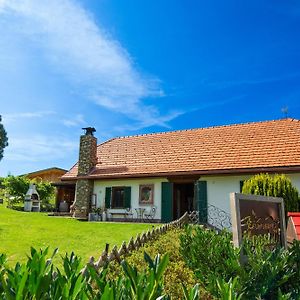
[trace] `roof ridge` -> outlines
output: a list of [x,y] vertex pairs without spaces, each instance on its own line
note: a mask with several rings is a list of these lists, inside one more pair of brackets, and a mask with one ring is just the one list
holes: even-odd
[[99,146],[116,139],[122,139],[134,137],[149,136],[162,134],[166,134],[179,132],[183,132],[201,130],[208,129],[221,128],[238,126],[259,123],[259,124],[264,123],[276,122],[281,121],[295,121],[300,122],[300,120],[293,118],[280,118],[282,119],[277,119],[261,121],[251,121],[243,123],[236,123],[224,125],[219,125],[204,127],[193,128],[187,129],[182,129],[166,131],[158,132],[146,133],[142,134],[130,135],[115,137],[102,143],[102,144],[97,145]]

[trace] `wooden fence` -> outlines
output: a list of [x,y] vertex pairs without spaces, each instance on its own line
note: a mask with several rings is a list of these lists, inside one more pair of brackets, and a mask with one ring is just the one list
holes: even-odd
[[[186,212],[182,217],[177,220],[171,222],[163,225],[159,227],[153,228],[150,232],[149,229],[146,233],[138,234],[134,240],[133,236],[126,245],[125,240],[119,248],[115,245],[109,253],[109,244],[107,244],[104,250],[98,260],[96,262],[94,256],[90,257],[88,264],[98,270],[113,261],[121,262],[121,257],[127,255],[134,250],[137,250],[149,241],[158,238],[162,234],[173,228],[180,228],[184,225],[193,221],[193,214],[189,214]],[[87,271],[87,265],[82,270],[84,275]]]

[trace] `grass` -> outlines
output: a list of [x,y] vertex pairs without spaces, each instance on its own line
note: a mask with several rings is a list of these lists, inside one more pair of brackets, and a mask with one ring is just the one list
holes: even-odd
[[[106,243],[110,243],[110,249],[115,245],[120,246],[123,241],[128,241],[133,236],[134,238],[137,234],[152,228],[152,224],[128,223],[92,222],[85,222],[76,220],[71,218],[55,217],[49,217],[44,213],[30,213],[11,210],[0,204],[0,253],[6,253],[8,257],[8,263],[13,266],[17,261],[26,262],[26,256],[30,251],[30,247],[41,248],[49,246],[51,251],[59,247],[59,254],[63,255],[67,252],[69,253],[74,252],[83,259],[83,263],[87,262],[90,256],[98,257],[102,252]],[[56,257],[57,262],[61,261],[58,254]]]

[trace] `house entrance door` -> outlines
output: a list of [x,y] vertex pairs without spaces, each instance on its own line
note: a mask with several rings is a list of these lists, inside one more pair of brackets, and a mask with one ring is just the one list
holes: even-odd
[[176,183],[174,184],[173,193],[173,218],[174,220],[179,218],[187,211],[192,211],[195,209],[194,192],[194,182],[190,182],[192,183]]

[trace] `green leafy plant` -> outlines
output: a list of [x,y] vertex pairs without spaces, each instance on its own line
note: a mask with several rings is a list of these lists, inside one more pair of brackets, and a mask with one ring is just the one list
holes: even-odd
[[292,184],[290,179],[286,175],[280,174],[271,175],[269,174],[258,174],[243,182],[242,193],[247,194],[262,195],[264,196],[281,197],[284,199],[284,203],[286,212],[290,211],[291,212],[299,210],[299,195],[298,191]]
[[[167,254],[162,256],[158,255],[153,259],[146,253],[144,253],[144,259],[147,263],[148,267],[146,272],[138,272],[136,268],[132,266],[125,261],[121,263],[124,275],[114,279],[107,279],[108,268],[97,271],[89,264],[87,268],[87,272],[83,273],[80,268],[81,260],[73,253],[62,257],[63,263],[63,269],[56,268],[53,264],[53,257],[57,254],[57,248],[48,259],[48,248],[39,251],[31,247],[31,252],[26,264],[17,263],[14,268],[9,268],[6,264],[6,255],[0,254],[0,298],[10,300],[33,299],[70,300],[80,299],[100,299],[104,300],[129,299],[149,300],[160,299],[170,299],[164,290],[163,275],[166,269],[169,258]],[[186,290],[187,295],[191,295],[194,297],[188,299],[200,299],[197,286],[190,291]]]
[[4,148],[8,146],[8,139],[6,131],[2,123],[1,124],[2,120],[2,116],[0,114],[0,162],[3,157],[4,153]]
[[[240,258],[240,249],[232,247],[231,241],[232,237],[230,233],[226,231],[219,233],[213,230],[206,229],[201,226],[186,226],[185,233],[181,235],[180,239],[181,245],[181,254],[185,259],[188,266],[195,271],[196,276],[206,285],[211,283],[215,273],[218,273],[220,277],[224,278],[226,281],[233,277],[235,277],[244,271],[241,268],[239,260]],[[215,279],[213,282],[216,285]]]
[[[126,257],[126,261],[140,272],[146,272],[148,269],[148,265],[143,256],[144,251],[153,257],[159,253],[169,253],[169,262],[164,273],[164,291],[174,299],[180,299],[184,297],[183,283],[186,288],[189,292],[197,283],[197,280],[192,270],[188,267],[179,251],[180,247],[179,235],[184,231],[181,229],[172,229],[167,232],[156,239],[147,243],[137,251],[134,251]],[[114,279],[124,272],[118,263],[111,263],[109,266],[109,270],[108,277]],[[201,298],[205,300],[206,296],[201,286],[198,287],[201,293]]]
[[23,202],[26,194],[28,190],[31,183],[34,183],[36,186],[36,188],[42,202],[42,206],[45,210],[49,210],[53,207],[50,202],[54,199],[55,193],[55,188],[49,182],[43,181],[30,180],[25,176],[9,176],[4,178],[2,183],[5,189],[5,193],[9,195],[9,205],[12,206]]
[[[245,242],[241,248],[234,248],[231,241],[232,239],[231,234],[227,232],[218,233],[198,226],[188,226],[185,230],[181,237],[181,253],[189,267],[193,270],[200,281],[211,294],[219,299],[284,299],[288,296],[292,299],[299,299],[300,295],[300,273],[299,269],[300,265],[300,242],[295,240],[291,247],[287,249],[281,248],[269,249],[270,239],[267,237],[257,237],[245,238]],[[240,253],[243,253],[247,258],[243,263],[240,259]]]
[[230,279],[228,282],[226,281],[222,278],[217,279],[217,286],[219,290],[219,294],[220,298],[218,299],[227,300],[238,300],[242,299],[243,295],[244,294],[237,294],[236,290],[238,290],[236,287],[240,284],[238,283],[239,279],[240,278],[236,277],[234,279],[230,278]]

